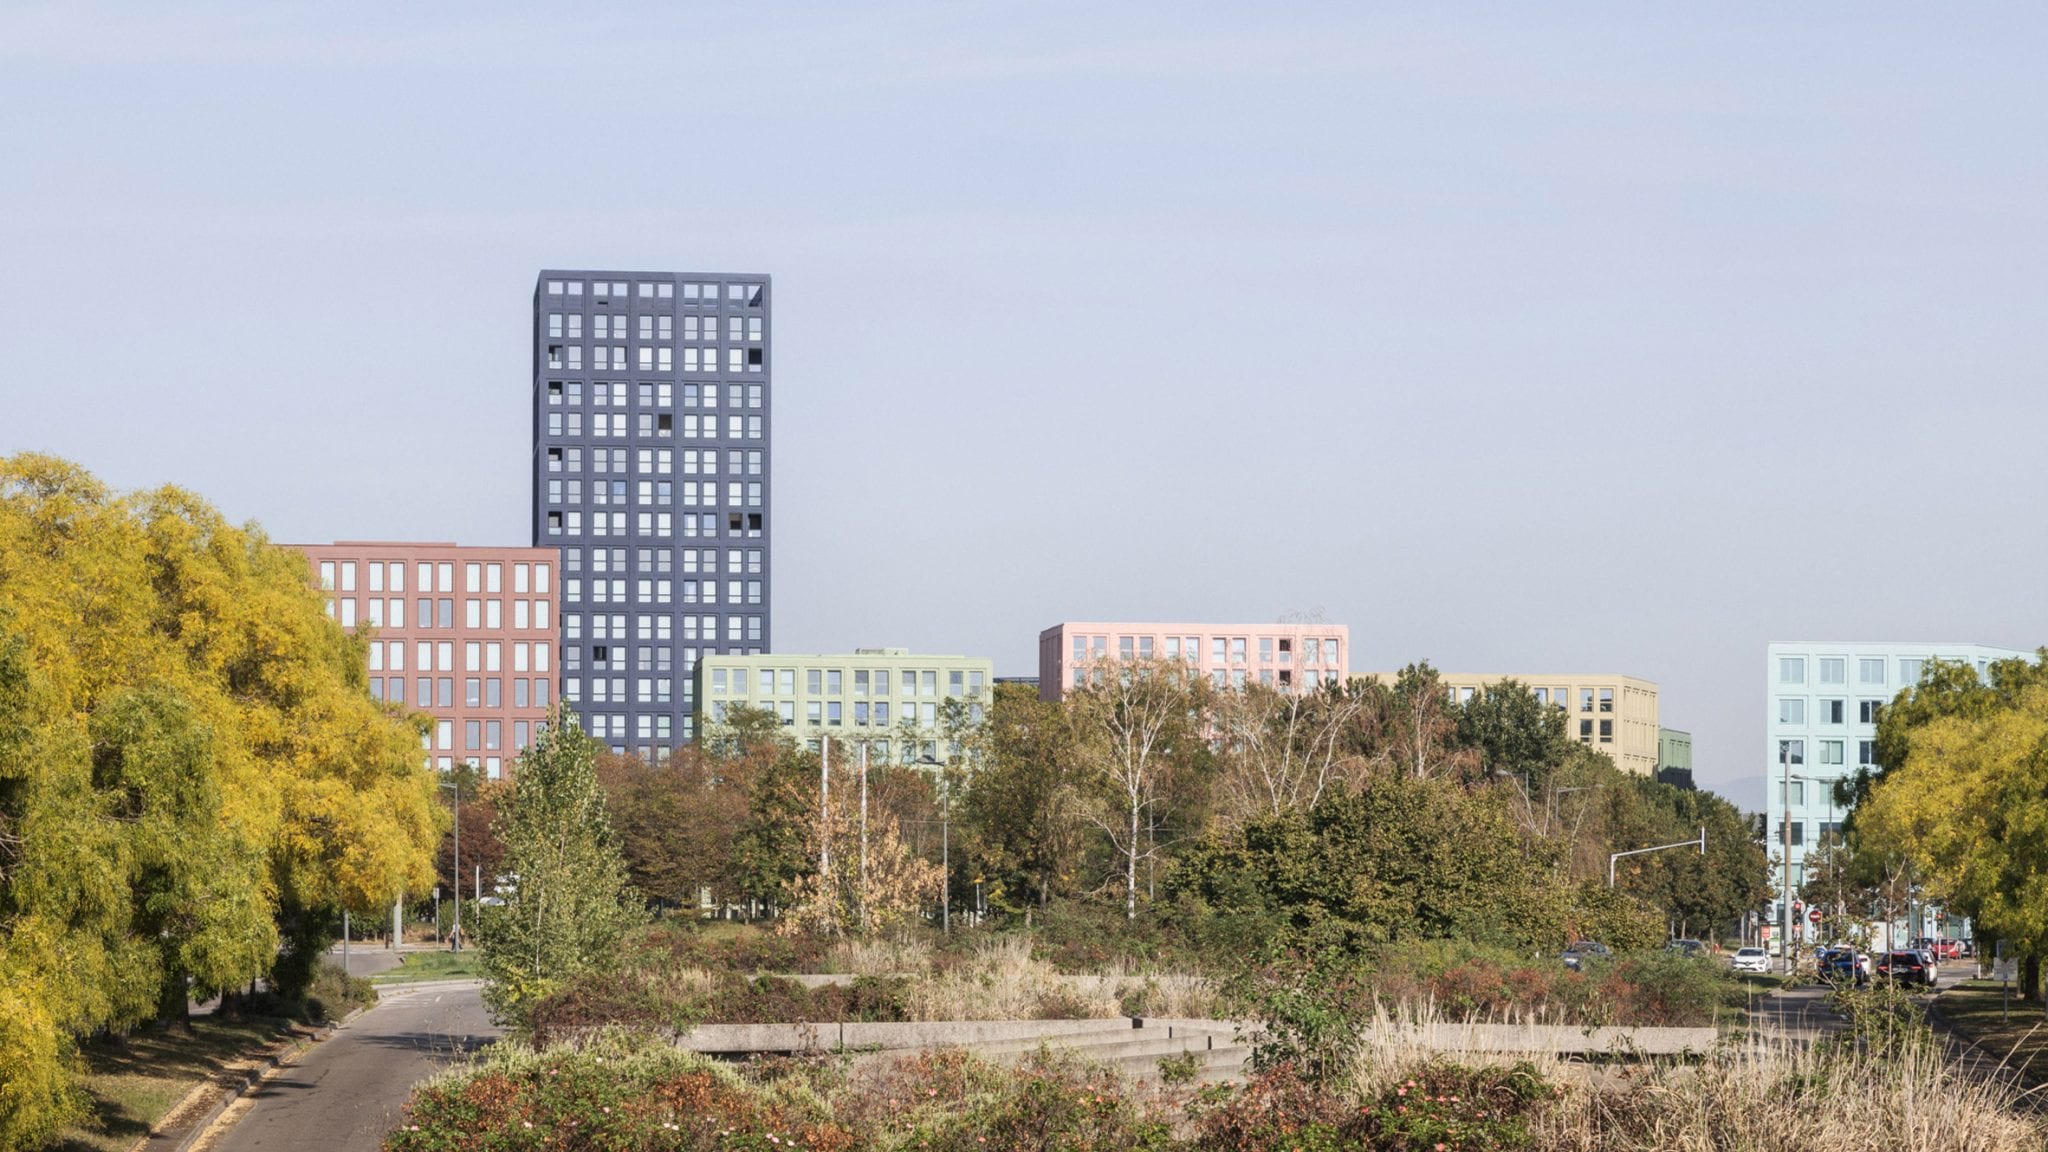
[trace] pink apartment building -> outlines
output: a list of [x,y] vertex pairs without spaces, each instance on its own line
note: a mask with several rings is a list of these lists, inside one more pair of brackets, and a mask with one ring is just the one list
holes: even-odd
[[473,761],[496,779],[530,741],[555,701],[555,652],[559,630],[557,549],[465,547],[447,543],[343,542],[303,547],[334,618],[350,631],[367,630],[369,691],[375,698],[434,717],[434,729],[425,742],[437,765],[445,769],[458,760]]
[[1287,692],[1345,680],[1349,629],[1342,625],[1310,624],[1240,624],[1067,622],[1046,629],[1040,634],[1039,681],[1041,698],[1056,701],[1084,680],[1089,665],[1102,660],[1165,659],[1187,661],[1219,687],[1239,687],[1258,682]]

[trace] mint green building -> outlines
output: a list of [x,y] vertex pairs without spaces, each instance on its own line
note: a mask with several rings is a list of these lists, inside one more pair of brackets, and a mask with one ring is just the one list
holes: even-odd
[[697,732],[711,733],[738,704],[778,714],[786,730],[805,746],[815,748],[825,735],[849,742],[868,741],[871,755],[904,763],[951,755],[948,715],[954,714],[954,723],[981,725],[992,702],[993,660],[955,655],[914,655],[904,648],[872,648],[845,654],[758,654],[707,653],[699,658],[694,674]]
[[1689,732],[1668,728],[1659,728],[1659,771],[1678,770],[1688,773],[1692,772],[1692,738]]

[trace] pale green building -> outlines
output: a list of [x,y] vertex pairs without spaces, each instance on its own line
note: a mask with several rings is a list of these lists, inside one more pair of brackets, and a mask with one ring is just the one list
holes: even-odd
[[955,655],[915,655],[901,648],[872,648],[845,654],[704,654],[695,668],[696,731],[709,733],[725,720],[728,710],[741,704],[778,714],[786,730],[804,746],[815,747],[824,735],[851,742],[870,741],[870,755],[906,763],[924,759],[942,759],[952,753],[953,724],[980,725],[992,701],[993,660]]

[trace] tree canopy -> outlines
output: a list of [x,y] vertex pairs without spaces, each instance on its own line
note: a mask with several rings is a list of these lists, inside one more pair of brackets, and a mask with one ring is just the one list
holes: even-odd
[[1852,856],[1863,884],[1883,883],[1896,864],[1908,864],[1931,897],[1974,921],[1979,939],[2007,939],[2024,962],[2027,986],[2035,985],[2041,958],[2048,955],[2048,792],[2048,652],[2036,661],[2008,660],[1993,663],[1982,678],[1967,664],[1937,661],[1930,665],[1919,684],[1903,691],[1881,712],[1878,736],[1881,769],[1856,782],[1863,795],[1850,828]]
[[70,463],[33,454],[0,460],[0,1147],[32,1146],[76,1112],[70,1057],[76,1035],[183,1012],[189,996],[204,996],[266,975],[287,996],[303,990],[334,908],[381,906],[432,883],[431,856],[440,817],[417,729],[368,697],[362,644],[329,620],[302,555],[272,546],[255,526],[234,527],[198,497],[173,487],[122,496]]

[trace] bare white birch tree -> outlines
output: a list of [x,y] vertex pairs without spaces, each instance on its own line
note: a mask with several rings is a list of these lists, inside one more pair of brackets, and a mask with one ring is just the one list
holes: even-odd
[[1221,801],[1227,819],[1240,820],[1311,808],[1335,782],[1355,782],[1368,763],[1355,749],[1353,732],[1366,715],[1367,693],[1333,685],[1325,687],[1300,686],[1292,692],[1252,683],[1241,690],[1220,694],[1213,712],[1214,736],[1224,764]]
[[1105,811],[1095,821],[1109,838],[1121,863],[1127,919],[1135,918],[1139,868],[1158,847],[1145,822],[1145,809],[1194,741],[1201,740],[1206,721],[1207,686],[1189,665],[1178,661],[1142,658],[1096,661],[1088,667],[1089,682],[1068,696],[1066,713],[1080,760],[1098,779],[1112,800]]

